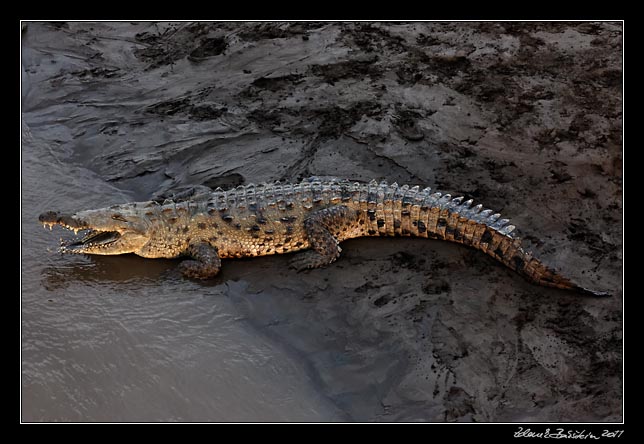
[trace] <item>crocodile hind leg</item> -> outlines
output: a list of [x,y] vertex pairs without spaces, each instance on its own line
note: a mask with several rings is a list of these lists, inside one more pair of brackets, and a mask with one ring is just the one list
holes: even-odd
[[194,259],[186,260],[179,264],[179,268],[184,276],[197,279],[206,279],[214,277],[219,273],[221,266],[221,261],[218,255],[217,249],[207,243],[203,242],[188,247],[186,254]]
[[317,211],[311,214],[304,222],[304,228],[309,242],[311,246],[311,250],[299,253],[291,260],[290,265],[297,270],[301,270],[322,267],[332,263],[339,257],[341,250],[338,239],[333,235],[341,227],[351,222],[352,216],[355,216],[355,212],[345,206],[336,206]]

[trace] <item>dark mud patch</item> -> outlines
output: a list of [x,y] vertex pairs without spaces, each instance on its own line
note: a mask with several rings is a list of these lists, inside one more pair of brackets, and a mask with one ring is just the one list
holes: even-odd
[[197,23],[167,24],[150,24],[155,30],[142,32],[135,35],[136,40],[145,46],[134,49],[134,55],[140,60],[147,63],[147,69],[153,69],[166,65],[170,65],[190,55],[193,60],[199,61],[209,56],[221,54],[228,46],[222,37],[205,37],[212,31],[216,31],[221,24],[217,23]]
[[430,47],[440,45],[446,42],[438,36],[434,35],[427,35],[421,32],[416,38],[416,42],[419,46],[424,47]]
[[361,50],[367,53],[379,52],[385,49],[391,50],[402,51],[406,49],[405,41],[402,37],[391,34],[386,28],[368,23],[360,23],[356,24],[347,24],[342,27],[342,38],[352,46],[356,46]]
[[354,60],[344,61],[336,63],[323,65],[314,65],[310,66],[310,71],[313,75],[323,77],[327,83],[332,85],[339,80],[357,78],[363,81],[366,76],[370,77],[372,81],[382,77],[382,70],[374,64],[377,63],[377,57],[365,60]]
[[485,167],[489,172],[490,177],[496,182],[501,184],[513,182],[517,177],[521,177],[523,173],[516,163],[512,161],[499,162],[497,161],[487,160],[483,162]]
[[445,422],[463,421],[472,421],[473,417],[475,413],[473,397],[466,392],[462,387],[451,387],[446,398],[446,403]]
[[398,79],[402,85],[413,85],[417,84],[434,85],[440,81],[451,81],[468,75],[472,64],[470,60],[464,54],[435,54],[431,55],[417,48],[409,48],[406,53],[402,53],[403,57],[394,69]]
[[163,116],[184,115],[196,121],[203,121],[214,120],[220,117],[228,111],[228,108],[224,106],[217,106],[206,104],[195,104],[192,99],[188,97],[184,97],[161,102],[145,107],[145,113]]
[[454,77],[462,73],[466,73],[470,70],[472,63],[467,56],[459,54],[455,54],[453,55],[439,55],[428,57],[425,61],[427,69],[439,75],[440,78],[449,78]]
[[365,117],[379,118],[382,114],[382,109],[379,104],[372,102],[358,102],[347,108],[336,106],[325,108],[305,107],[298,109],[287,108],[275,109],[257,109],[248,114],[248,118],[263,128],[274,132],[283,133],[296,131],[296,134],[305,134],[316,140],[326,140],[340,137],[357,122]]
[[388,304],[393,301],[393,303],[397,302],[394,299],[393,295],[388,294],[379,297],[373,301],[373,304],[377,307],[382,307]]
[[82,79],[86,79],[93,78],[91,79],[102,78],[110,78],[119,76],[120,70],[119,68],[99,67],[88,69],[84,69],[77,71],[73,72],[70,74]]
[[555,316],[545,321],[543,326],[558,334],[565,334],[566,338],[566,342],[582,347],[592,345],[595,340],[592,337],[592,316],[577,302],[572,302],[570,299],[558,301],[557,306],[557,312]]
[[605,241],[600,234],[592,231],[589,227],[587,221],[573,217],[567,225],[568,237],[572,240],[582,242],[587,248],[598,254],[604,254],[613,250],[615,246],[610,243]]
[[56,22],[46,22],[47,26],[57,30],[68,30],[70,29],[69,24],[68,22],[62,21],[58,21]]
[[382,285],[375,284],[371,281],[367,281],[366,283],[354,289],[355,293],[367,293],[371,291],[372,290],[377,289],[382,287]]
[[[607,414],[607,406],[610,402],[610,397],[614,395],[614,386],[620,386],[619,375],[621,371],[621,342],[622,334],[619,329],[610,329],[598,337],[593,334],[595,319],[576,301],[560,301],[557,305],[556,315],[545,321],[543,327],[558,337],[565,338],[566,346],[573,347],[582,358],[572,364],[577,372],[586,376],[580,384],[584,391],[591,391],[597,399],[603,400],[603,405],[599,405],[600,414]],[[621,312],[615,311],[605,316],[621,323]],[[576,399],[583,400],[585,395],[580,393],[571,395]]]
[[431,278],[423,284],[422,289],[425,294],[432,295],[436,295],[445,293],[449,293],[451,291],[451,287],[448,281],[444,279],[437,279]]
[[318,131],[318,135],[320,139],[338,138],[342,135],[357,122],[364,117],[377,118],[382,115],[382,108],[380,104],[372,102],[361,102],[353,104],[350,108],[333,107],[315,110],[313,114],[319,122]]
[[251,85],[256,88],[263,90],[266,90],[274,92],[288,88],[289,88],[302,82],[303,75],[299,74],[290,74],[288,75],[272,77],[262,77],[257,79],[253,81]]
[[217,107],[210,105],[195,105],[190,108],[189,113],[190,117],[196,120],[201,121],[213,120],[218,118],[222,116],[228,109],[225,107]]
[[[621,70],[611,67],[610,56],[605,53],[589,48],[582,54],[563,51],[552,51],[552,43],[543,40],[547,37],[535,37],[534,32],[542,32],[557,39],[557,32],[568,32],[575,27],[565,27],[566,31],[559,31],[559,25],[546,29],[541,24],[524,26],[520,24],[503,24],[506,34],[518,37],[519,45],[516,55],[512,60],[496,60],[484,58],[472,59],[468,66],[463,66],[463,77],[442,77],[461,93],[474,96],[480,101],[490,103],[498,114],[497,123],[501,128],[516,124],[518,116],[523,116],[522,122],[536,118],[543,101],[572,102],[580,104],[589,112],[596,112],[598,106],[607,111],[619,106],[615,95],[610,93],[610,87],[618,87],[621,80]],[[568,87],[562,88],[555,96],[552,89],[544,89],[542,84],[528,87],[517,80],[526,74],[533,76],[539,76],[562,82]],[[553,137],[563,140],[567,137],[574,137],[574,132],[569,136],[565,134],[567,128],[552,129]],[[576,73],[572,76],[562,73],[560,66],[570,66]],[[486,25],[482,24],[480,29],[486,29]],[[488,72],[494,72],[494,76],[489,76]]]
[[410,268],[417,268],[418,264],[417,259],[414,255],[404,252],[398,252],[391,257],[393,263],[401,267]]
[[211,178],[201,184],[212,189],[222,188],[224,190],[232,189],[240,185],[243,185],[246,181],[244,177],[240,174],[235,173],[229,175]]
[[249,23],[245,29],[237,34],[243,39],[249,41],[255,41],[269,39],[288,38],[296,36],[305,37],[307,32],[321,28],[328,24],[321,22],[294,22],[292,23]]
[[393,122],[394,127],[404,139],[415,142],[423,140],[425,136],[422,130],[418,125],[418,120],[424,117],[420,113],[410,110],[400,110],[394,115]]
[[200,62],[207,58],[223,54],[228,45],[225,39],[220,37],[213,38],[203,38],[199,46],[189,53],[188,59],[194,62]]
[[178,99],[174,99],[157,103],[153,105],[150,105],[144,110],[148,113],[160,115],[173,115],[187,110],[191,106],[191,102],[189,98],[180,98]]

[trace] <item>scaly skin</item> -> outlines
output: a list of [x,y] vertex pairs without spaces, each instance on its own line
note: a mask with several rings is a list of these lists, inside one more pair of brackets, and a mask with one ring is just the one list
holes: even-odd
[[267,255],[309,250],[295,256],[291,264],[297,269],[314,268],[328,265],[337,259],[341,250],[339,243],[347,239],[365,236],[412,236],[447,240],[470,246],[493,257],[535,284],[599,296],[608,294],[583,288],[548,268],[522,248],[520,240],[513,236],[514,225],[480,205],[472,206],[472,199],[462,203],[462,197],[455,198],[425,189],[373,181],[368,184],[308,179],[299,184],[270,184],[242,186],[230,191],[217,190],[177,202],[138,202],[69,214],[45,212],[38,219],[47,226],[59,225],[72,230],[91,230],[84,238],[61,245],[61,252],[111,255],[133,253],[148,258],[174,258],[188,255],[191,259],[180,264],[181,271],[188,277],[205,279],[215,276],[220,270],[220,259]]

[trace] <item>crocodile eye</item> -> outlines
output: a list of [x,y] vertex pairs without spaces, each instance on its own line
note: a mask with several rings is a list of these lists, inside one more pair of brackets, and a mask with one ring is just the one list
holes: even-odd
[[124,222],[128,222],[127,221],[122,215],[118,214],[111,215],[112,219]]

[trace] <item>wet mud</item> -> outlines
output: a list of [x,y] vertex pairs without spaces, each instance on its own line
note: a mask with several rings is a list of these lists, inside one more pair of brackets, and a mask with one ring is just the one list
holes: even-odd
[[[621,23],[471,23],[108,23],[27,23],[22,35],[23,191],[23,279],[31,293],[23,293],[23,418],[29,420],[300,420],[513,422],[518,421],[620,421],[622,417],[622,31]],[[288,255],[225,261],[221,275],[207,284],[182,280],[176,272],[177,261],[154,261],[130,256],[122,258],[61,257],[49,252],[57,240],[37,226],[37,214],[53,208],[69,211],[171,195],[194,186],[223,187],[277,180],[296,181],[312,175],[424,185],[478,201],[509,218],[537,256],[586,287],[609,291],[613,298],[594,299],[531,285],[484,254],[454,244],[424,239],[361,239],[344,242],[342,258],[327,268],[298,273],[288,268]],[[149,323],[128,358],[146,356],[146,339],[169,352],[182,341],[158,343],[163,334],[204,345],[190,347],[191,368],[168,358],[156,383],[182,379],[166,399],[146,395],[132,409],[120,409],[126,393],[153,393],[143,371],[114,372],[88,390],[74,372],[93,372],[92,352],[119,370],[124,365],[108,340],[68,357],[38,332],[41,317],[68,319],[46,300],[83,304],[83,294],[138,294],[138,298],[90,298],[93,310],[83,318],[83,328],[114,328],[103,320],[93,327],[93,314],[134,327],[141,319],[165,318],[175,302],[177,312],[162,332]],[[214,302],[226,320],[238,319],[224,343],[254,343],[243,367],[214,377],[207,354],[225,352],[202,344],[216,324],[201,321],[194,312]],[[287,401],[277,391],[261,392],[262,400],[279,410],[273,415],[245,407],[258,404],[251,393],[202,396],[203,383],[212,394],[224,383],[238,388],[243,377],[281,388],[281,372],[294,381]],[[52,374],[71,372],[66,384],[76,397],[54,396]],[[78,333],[71,323],[53,322],[53,336],[63,341]],[[67,404],[81,400],[87,408],[76,416],[63,414]],[[189,402],[192,396],[198,397],[198,415]],[[129,303],[137,317],[127,321]],[[186,381],[185,375],[212,375]],[[276,357],[253,360],[253,353]]]

